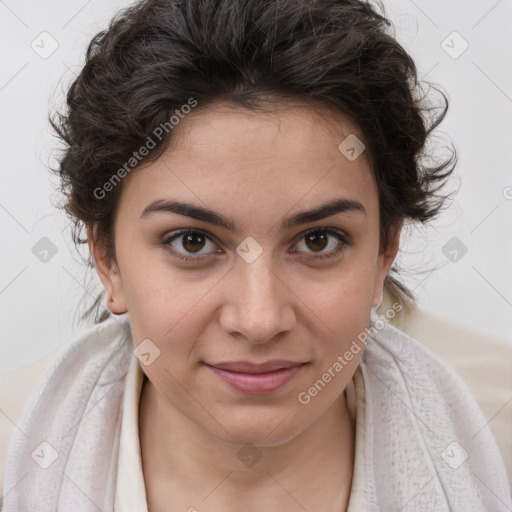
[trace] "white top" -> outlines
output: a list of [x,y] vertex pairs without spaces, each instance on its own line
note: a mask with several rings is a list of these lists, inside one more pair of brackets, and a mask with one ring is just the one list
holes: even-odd
[[[123,398],[123,413],[118,461],[118,468],[114,508],[114,512],[148,512],[141,457],[139,431],[139,403],[144,375],[137,357],[132,357],[126,383],[125,394]],[[354,471],[348,508],[346,512],[359,512],[366,509],[366,499],[364,475],[364,400],[355,396],[353,381],[346,388],[347,403],[349,411],[356,422],[356,439]],[[359,367],[354,378],[359,378]]]

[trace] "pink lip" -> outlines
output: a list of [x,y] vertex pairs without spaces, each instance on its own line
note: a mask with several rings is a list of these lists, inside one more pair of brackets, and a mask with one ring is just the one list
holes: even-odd
[[209,364],[209,366],[233,372],[254,374],[261,373],[267,373],[284,368],[299,366],[305,363],[300,362],[296,362],[288,360],[276,359],[260,363],[258,363],[247,361],[232,361]]
[[206,366],[212,370],[217,375],[232,387],[239,391],[252,394],[264,394],[273,392],[282,387],[291,380],[304,364],[300,363],[293,363],[294,365],[272,371],[263,372],[254,373],[256,372],[248,373],[228,370],[215,367],[207,364]]

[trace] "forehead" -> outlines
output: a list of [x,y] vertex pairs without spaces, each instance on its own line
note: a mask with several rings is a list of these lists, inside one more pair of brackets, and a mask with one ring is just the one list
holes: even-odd
[[377,191],[366,152],[353,160],[354,152],[345,153],[356,140],[363,144],[364,138],[360,131],[339,115],[314,107],[290,106],[269,112],[256,112],[221,104],[210,108],[198,108],[183,118],[173,130],[171,143],[158,160],[137,169],[124,179],[119,210],[128,210],[131,216],[140,215],[147,204],[157,199],[184,199],[216,209],[222,209],[232,217],[258,214],[259,219],[276,214],[278,210],[284,214],[295,205],[301,210],[316,206],[333,198],[343,197],[361,202],[371,215],[377,208]]

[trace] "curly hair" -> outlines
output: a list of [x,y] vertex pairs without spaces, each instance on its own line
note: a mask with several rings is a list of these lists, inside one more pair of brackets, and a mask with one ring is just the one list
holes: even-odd
[[[429,165],[423,162],[428,138],[447,114],[448,100],[442,91],[443,105],[437,109],[431,106],[422,90],[414,61],[391,33],[392,23],[386,18],[383,5],[356,0],[146,0],[138,2],[119,12],[111,21],[107,29],[95,34],[87,49],[85,65],[68,90],[66,112],[50,115],[50,123],[65,147],[56,169],[65,202],[61,206],[73,221],[72,236],[76,247],[89,242],[84,230],[93,225],[95,237],[104,243],[109,255],[115,259],[113,221],[123,184],[113,187],[106,200],[93,192],[107,182],[145,142],[152,133],[193,97],[200,107],[219,101],[255,111],[264,110],[274,100],[291,98],[314,105],[319,103],[343,115],[363,132],[379,196],[381,249],[388,246],[393,223],[402,218],[424,223],[438,214],[447,198],[440,190],[455,167],[457,159],[454,148],[449,157]],[[414,294],[391,273],[398,270],[394,267],[384,282],[387,288],[406,301],[414,302]],[[156,160],[171,142],[172,130],[167,130],[144,159],[144,165]],[[104,290],[81,319],[94,315],[96,324],[106,319],[110,312],[100,309]],[[90,252],[86,263],[95,267]]]

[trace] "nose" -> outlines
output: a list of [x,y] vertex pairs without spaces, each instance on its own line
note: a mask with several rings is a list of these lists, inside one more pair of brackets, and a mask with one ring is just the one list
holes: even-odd
[[292,329],[295,322],[295,315],[293,305],[293,293],[283,279],[265,258],[261,256],[255,261],[247,264],[241,257],[237,259],[228,279],[224,281],[226,299],[222,306],[220,317],[220,326],[228,333],[234,336],[246,338],[255,344],[263,344]]

